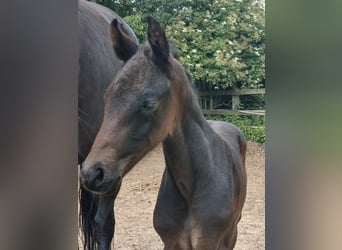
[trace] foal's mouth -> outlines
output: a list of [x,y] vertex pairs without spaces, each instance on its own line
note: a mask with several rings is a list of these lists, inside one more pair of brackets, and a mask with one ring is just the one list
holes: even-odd
[[115,179],[106,181],[98,185],[92,186],[91,188],[87,187],[87,185],[82,184],[83,187],[90,192],[99,195],[114,195],[116,196],[120,189],[122,182],[122,177],[118,177]]
[[81,168],[81,175],[80,177],[82,186],[87,190],[92,193],[100,195],[110,195],[117,194],[120,188],[122,182],[122,178],[121,171],[116,171],[118,170],[115,164],[103,164],[101,161],[95,164],[84,173]]
[[99,161],[92,166],[88,171],[92,171],[93,174],[97,177],[91,181],[88,182],[87,175],[81,175],[81,181],[84,188],[92,193],[99,195],[114,195],[116,196],[120,189],[122,182],[122,180],[127,173],[143,158],[144,154],[127,154],[115,161],[111,161],[107,162]]

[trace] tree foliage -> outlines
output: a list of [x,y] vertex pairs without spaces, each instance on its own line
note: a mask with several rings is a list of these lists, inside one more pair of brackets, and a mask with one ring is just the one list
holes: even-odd
[[261,2],[253,0],[201,0],[197,1],[185,0],[137,0],[133,1],[123,0],[96,0],[113,9],[120,15],[124,17],[128,24],[132,27],[140,41],[145,40],[146,21],[145,16],[150,14],[157,18],[165,27],[169,40],[178,46],[181,61],[191,73],[196,81],[204,82],[213,86],[218,89],[234,86],[245,88],[254,88],[262,86],[265,80],[265,31],[264,6]]
[[172,21],[172,24],[167,27],[169,35],[179,47],[181,59],[193,74],[195,79],[207,82],[218,88],[224,88],[235,85],[239,87],[259,87],[264,80],[265,71],[264,42],[264,26],[262,9],[256,3],[246,0],[237,1],[215,0],[207,3],[206,9],[183,8]]
[[134,13],[135,13],[134,8],[135,5],[133,4],[131,0],[89,0],[89,1],[98,3],[111,9],[115,11],[119,16],[123,17],[131,15]]

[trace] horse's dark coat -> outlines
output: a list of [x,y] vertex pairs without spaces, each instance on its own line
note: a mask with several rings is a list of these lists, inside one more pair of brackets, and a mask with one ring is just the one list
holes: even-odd
[[[222,122],[206,121],[202,113],[196,96],[192,88],[191,79],[180,63],[170,53],[169,46],[163,29],[157,21],[150,17],[148,28],[148,44],[139,49],[134,47],[115,46],[116,54],[123,59],[130,58],[116,76],[106,92],[104,121],[81,171],[81,179],[84,186],[96,193],[109,194],[117,192],[123,177],[144,155],[155,147],[158,143],[162,142],[166,165],[154,213],[154,227],[162,239],[166,249],[202,250],[225,249],[231,250],[235,245],[237,234],[237,224],[240,219],[246,193],[246,174],[245,169],[246,141],[240,130],[232,124]],[[120,36],[112,34],[113,44],[120,45]],[[116,33],[120,31],[115,22],[112,22],[112,32]]]
[[109,36],[109,24],[115,17],[125,27],[132,39],[136,39],[134,34],[118,15],[106,8],[100,5],[82,0],[79,3],[79,46],[80,51],[79,60],[80,69],[79,78],[79,97],[78,101],[79,113],[79,163],[83,162],[89,151],[102,122],[104,105],[104,95],[105,91],[117,72],[124,63],[117,58],[114,53],[112,43]]
[[[125,35],[136,42],[136,37],[127,24],[116,14],[110,10],[100,5],[91,2],[80,0],[78,14],[79,26],[79,64],[78,109],[79,124],[78,125],[78,161],[81,165],[90,150],[101,124],[103,118],[104,102],[104,95],[105,91],[118,71],[122,66],[124,62],[115,55],[109,33],[110,22],[115,18],[118,22],[121,28],[125,31]],[[85,250],[92,250],[98,248],[104,250],[110,248],[110,243],[113,237],[115,220],[113,210],[114,194],[110,196],[100,196],[93,194],[81,187],[80,190],[80,215],[82,230],[85,242],[84,247]]]

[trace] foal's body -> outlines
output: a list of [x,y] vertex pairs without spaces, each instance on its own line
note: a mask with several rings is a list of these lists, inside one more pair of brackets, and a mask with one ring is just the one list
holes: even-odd
[[207,249],[233,249],[237,235],[237,224],[240,219],[242,207],[245,199],[246,185],[246,175],[243,162],[245,157],[246,145],[244,137],[238,128],[228,123],[211,121],[208,123],[203,116],[198,105],[194,102],[191,108],[186,109],[178,126],[172,134],[163,141],[163,147],[166,165],[154,213],[154,227],[164,242],[166,250],[177,249],[187,250],[194,249],[198,250]]
[[166,165],[154,214],[154,226],[164,243],[166,250],[186,250],[190,249],[203,250],[232,250],[235,244],[237,235],[237,224],[240,219],[246,192],[246,175],[244,165],[246,142],[240,130],[231,124],[219,122],[207,122],[202,113],[188,75],[181,64],[170,53],[169,46],[163,28],[153,18],[149,18],[148,33],[148,44],[138,50],[136,46],[125,47],[124,37],[116,20],[111,23],[111,35],[115,51],[126,62],[109,87],[106,92],[104,119],[91,150],[84,163],[81,173],[82,184],[90,191],[107,195],[117,192],[124,176],[143,156],[162,141]]

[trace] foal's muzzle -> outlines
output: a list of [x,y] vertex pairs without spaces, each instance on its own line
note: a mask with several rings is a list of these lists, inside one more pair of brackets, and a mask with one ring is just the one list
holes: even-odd
[[121,176],[111,176],[105,166],[102,162],[98,162],[88,167],[85,162],[81,167],[80,175],[81,183],[84,188],[92,192],[101,194],[110,193],[116,192],[121,185]]

